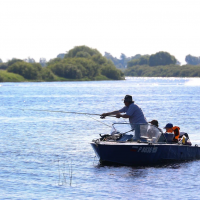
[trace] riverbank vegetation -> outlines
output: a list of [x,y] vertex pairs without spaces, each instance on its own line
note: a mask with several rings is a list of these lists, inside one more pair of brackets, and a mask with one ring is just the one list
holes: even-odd
[[121,70],[117,69],[113,63],[113,62],[109,60],[102,56],[98,50],[90,48],[86,46],[80,46],[72,49],[66,54],[63,59],[61,58],[56,58],[51,60],[47,63],[46,67],[42,67],[40,63],[29,63],[19,59],[13,59],[5,63],[0,63],[0,82],[23,81],[56,81],[89,80],[120,80],[124,79],[124,75]]
[[173,65],[157,66],[151,67],[147,65],[136,65],[134,66],[129,68],[124,71],[124,74],[127,76],[134,76],[139,77],[137,76],[148,77],[200,77],[200,66],[185,65],[181,66],[177,65]]
[[23,59],[25,60],[17,59],[12,59],[5,63],[4,64],[0,58],[0,82],[13,82],[36,81],[79,81],[102,80],[120,80],[124,79],[124,76],[151,77],[200,77],[200,57],[195,57],[188,54],[185,59],[187,64],[181,66],[179,61],[172,55],[167,52],[162,51],[151,55],[145,55],[137,54],[134,56],[128,57],[122,53],[119,59],[106,52],[103,57],[98,50],[90,48],[86,46],[79,46],[75,47],[65,54],[60,54],[55,58],[46,63],[46,59],[41,59],[37,64],[33,58]]
[[106,79],[120,80],[124,78],[124,74],[118,69],[116,68],[112,62],[101,55],[96,49],[92,49],[88,47],[84,46],[79,46],[71,50],[65,55],[64,59],[58,58],[55,59],[50,61],[47,66],[54,74],[60,77],[67,78],[78,79],[87,78],[92,80],[101,79],[101,78]]
[[[127,76],[133,76],[154,77],[200,77],[200,65],[184,65],[180,66],[177,62],[176,58],[168,53],[166,52],[158,52],[158,53],[150,55],[142,56],[138,59],[134,59],[128,62],[126,71],[125,69],[123,73]],[[191,56],[190,59],[191,61]]]

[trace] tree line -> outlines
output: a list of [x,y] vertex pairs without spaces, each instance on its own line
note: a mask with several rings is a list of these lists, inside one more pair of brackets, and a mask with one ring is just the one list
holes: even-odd
[[129,68],[133,66],[140,65],[148,65],[152,67],[153,66],[167,65],[171,65],[172,63],[172,65],[176,64],[177,60],[174,56],[170,55],[168,52],[164,52],[162,51],[155,54],[142,56],[140,58],[136,59],[134,59],[128,62],[127,67]]
[[121,68],[122,69],[127,67],[127,63],[132,60],[140,58],[142,56],[141,54],[137,54],[134,56],[128,57],[124,54],[122,52],[119,59],[115,57],[113,57],[110,53],[106,52],[105,51],[104,57],[105,57],[113,62],[114,64],[117,68]]
[[145,76],[152,77],[156,76],[165,77],[200,77],[200,57],[195,57],[188,54],[185,59],[188,64],[180,66],[180,64],[174,56],[162,51],[151,55],[142,55],[138,54],[127,58],[125,54],[121,54],[120,59],[115,58],[109,53],[105,52],[103,57],[98,50],[90,48],[86,46],[79,46],[75,47],[65,54],[59,54],[56,58],[52,59],[48,62],[44,59],[40,59],[40,63],[36,63],[34,59],[30,58],[24,60],[18,59],[12,59],[5,63],[4,64],[0,58],[0,81],[55,81],[78,80],[108,80],[106,79],[119,80],[124,79],[124,75],[129,76]]
[[155,66],[151,67],[148,65],[135,65],[135,66],[128,68],[124,71],[124,74],[127,76],[146,77],[200,77],[200,66],[188,65],[178,66],[180,65],[173,65]]
[[[121,53],[121,55],[119,59],[115,57],[113,57],[110,53],[106,52],[105,51],[105,55],[103,56],[112,61],[117,68],[121,68],[121,69],[137,65],[147,65],[151,66],[168,65],[172,64],[181,65],[181,63],[173,56],[166,52],[165,52],[162,51],[155,54],[150,55],[146,55],[136,54],[135,56],[127,57],[125,54]],[[200,57],[196,57],[189,54],[185,58],[186,63],[189,65],[200,65]]]
[[[127,69],[123,73],[127,76],[134,76],[153,77],[200,77],[200,65],[193,65],[189,64],[180,66],[175,57],[171,55],[167,52],[158,52],[158,53],[150,55],[142,56],[140,58],[129,61],[127,65]],[[188,57],[186,55],[187,60],[189,61]],[[190,56],[189,56],[190,59],[192,57]]]
[[[15,81],[19,80],[40,81],[55,81],[78,80],[108,80],[110,79],[115,80],[119,80],[124,79],[124,75],[120,70],[116,68],[112,61],[109,60],[102,56],[98,50],[90,48],[86,46],[79,46],[72,49],[67,53],[64,56],[55,58],[46,63],[46,67],[42,67],[41,63],[36,63],[32,60],[29,59],[29,63],[27,60],[13,59],[5,63],[0,63],[0,81],[7,81],[9,76],[11,75],[7,73],[17,74],[18,80],[15,76]],[[21,76],[21,78],[18,77]]]

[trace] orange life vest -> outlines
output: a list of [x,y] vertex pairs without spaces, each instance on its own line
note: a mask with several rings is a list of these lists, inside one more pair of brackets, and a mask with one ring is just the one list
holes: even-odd
[[174,132],[173,127],[172,128],[168,128],[167,131],[169,133],[173,133]]
[[179,140],[178,139],[180,135],[180,130],[179,132],[180,128],[178,126],[174,126],[173,128],[172,126],[172,129],[174,133],[175,136],[174,137],[175,140]]
[[181,129],[177,126],[175,126],[171,128],[168,128],[167,132],[170,133],[174,133],[174,140],[177,141],[178,141],[178,139],[180,134],[179,130]]

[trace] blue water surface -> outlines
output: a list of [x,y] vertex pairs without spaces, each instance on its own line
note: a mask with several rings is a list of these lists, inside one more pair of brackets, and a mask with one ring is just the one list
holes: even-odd
[[[68,82],[36,83],[0,83],[0,124],[1,128],[0,141],[0,199],[168,199],[200,199],[200,161],[195,161],[162,166],[148,167],[106,166],[101,166],[90,145],[90,141],[102,134],[110,133],[112,123],[124,121],[124,119],[108,118],[102,120],[96,115],[87,115],[64,113],[65,112],[81,112],[93,114],[99,114],[120,109],[124,106],[122,100],[126,94],[132,95],[134,100],[142,109],[148,121],[157,119],[161,128],[166,124],[170,122],[180,127],[184,131],[188,133],[193,144],[200,144],[200,112],[199,108],[200,96],[200,79],[196,78],[132,78],[128,77],[123,81]],[[51,111],[62,111],[60,112],[49,112]]]

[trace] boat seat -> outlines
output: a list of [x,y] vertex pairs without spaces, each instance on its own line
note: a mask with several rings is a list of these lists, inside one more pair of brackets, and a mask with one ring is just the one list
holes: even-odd
[[161,142],[167,142],[167,141],[163,133],[162,133],[157,142],[159,143],[159,142],[163,143]]
[[118,138],[117,142],[125,142],[132,139],[133,137],[133,135],[124,135],[119,139]]

